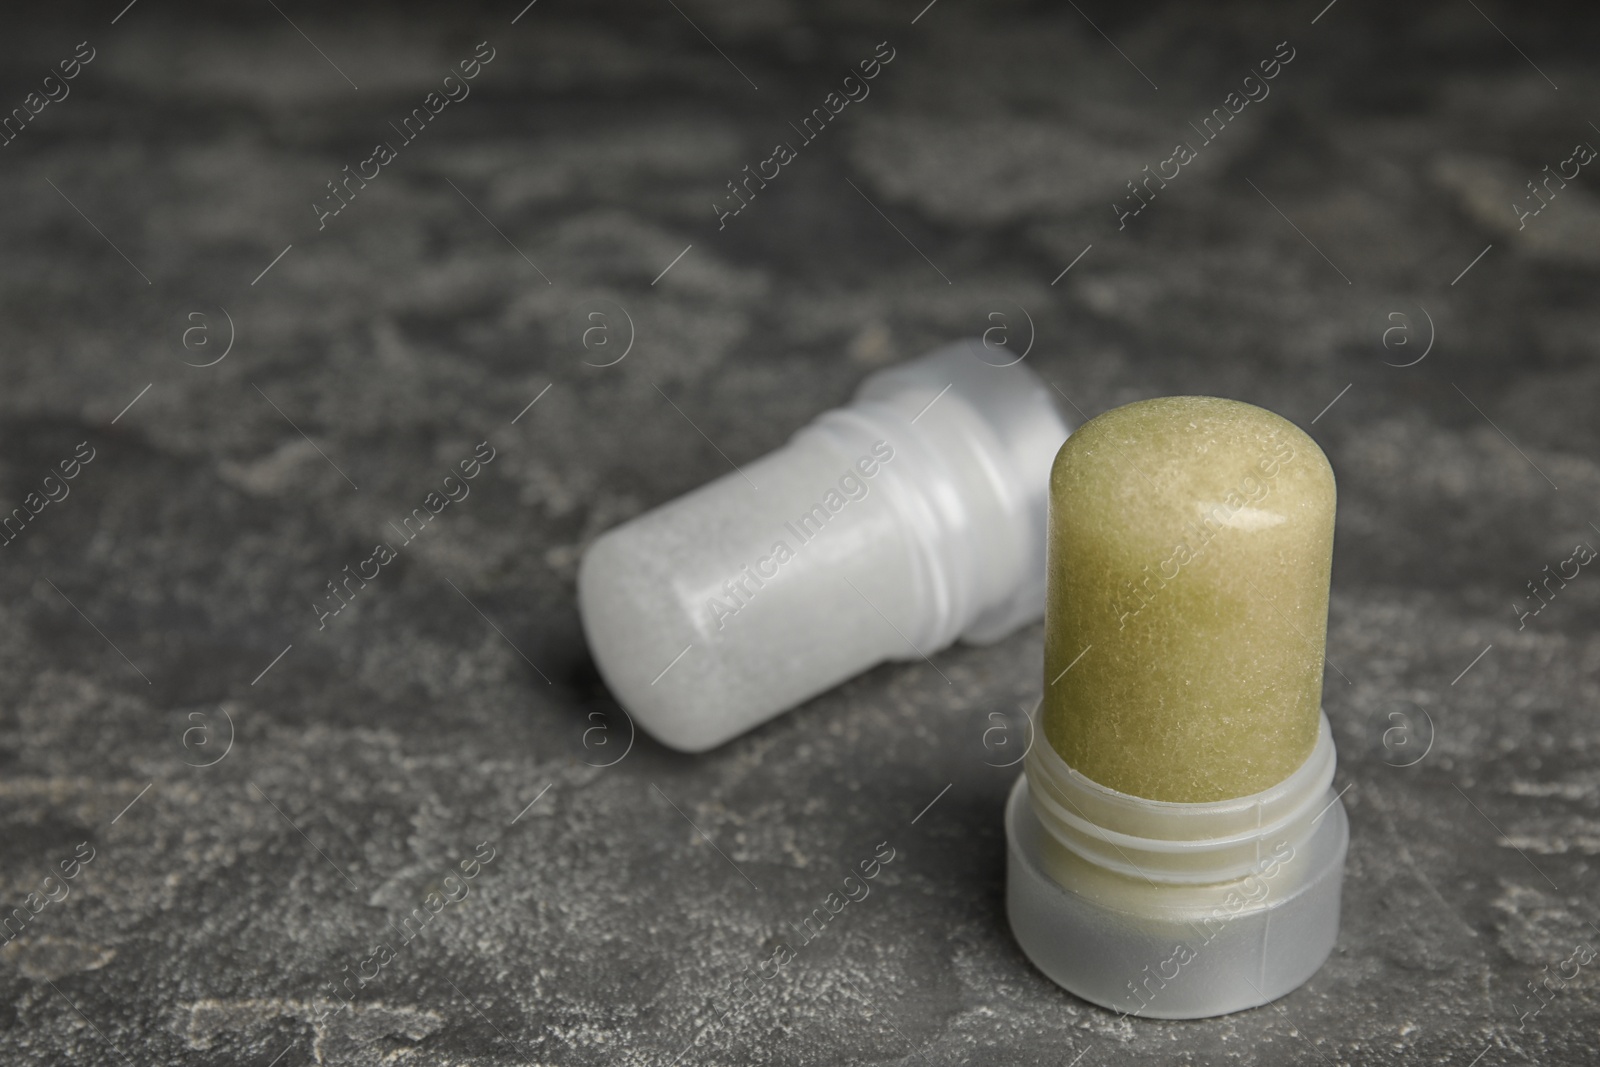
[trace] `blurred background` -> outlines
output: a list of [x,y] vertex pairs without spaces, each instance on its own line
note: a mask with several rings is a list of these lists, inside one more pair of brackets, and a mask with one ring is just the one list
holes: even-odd
[[[0,43],[0,920],[0,1058],[16,1063],[331,1064],[1589,1063],[1595,1061],[1600,829],[1599,582],[1584,565],[1600,543],[1596,418],[1600,209],[1590,165],[1600,138],[1591,8],[1461,0],[1407,9],[1368,2],[1194,5],[726,2],[208,5],[115,0],[14,11]],[[1315,436],[1341,480],[1326,692],[1352,834],[1340,946],[1312,982],[1271,1007],[1195,1024],[1122,1019],[1065,994],[1028,966],[1004,925],[1002,807],[1041,670],[1041,631],[875,670],[713,753],[687,758],[636,735],[595,674],[573,608],[576,561],[597,534],[773,448],[875,369],[987,329],[1055,386],[1074,421],[1153,394],[1212,393],[1271,407]],[[885,844],[893,854],[873,888],[778,973],[750,978],[849,870]],[[343,583],[461,461],[488,452],[480,477],[364,585]],[[428,929],[411,941],[397,927],[422,906]]]

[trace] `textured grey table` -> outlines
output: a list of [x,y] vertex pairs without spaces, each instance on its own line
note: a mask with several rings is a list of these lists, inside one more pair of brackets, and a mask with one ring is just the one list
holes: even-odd
[[[1569,560],[1578,541],[1600,546],[1596,411],[1600,203],[1590,169],[1533,200],[1525,182],[1575,168],[1573,145],[1599,142],[1594,16],[1463,1],[1405,17],[1362,1],[1197,9],[895,3],[658,3],[318,8],[298,0],[218,10],[115,0],[8,15],[0,106],[24,108],[0,151],[0,504],[24,508],[0,550],[0,903],[13,923],[0,950],[0,1061],[73,1064],[1429,1063],[1595,1063],[1600,827],[1598,578]],[[1030,362],[1085,414],[1160,392],[1231,395],[1279,410],[1317,436],[1342,486],[1326,692],[1352,825],[1343,936],[1315,980],[1272,1007],[1194,1024],[1123,1020],[1064,994],[1028,967],[1004,926],[1000,804],[1013,777],[991,728],[1040,688],[1041,632],[875,670],[710,756],[684,758],[629,733],[587,657],[572,600],[578,555],[600,531],[769,449],[877,367],[1004,321],[1015,345],[1037,333]],[[335,616],[327,584],[356,568],[485,440],[493,462]],[[871,891],[771,978],[747,978],[881,841],[894,851]],[[810,144],[791,129],[881,45],[894,59]],[[781,140],[797,153],[737,216],[726,187]],[[401,120],[445,88],[466,96],[401,136]],[[1137,215],[1128,184],[1148,167],[1172,177]],[[1578,572],[1521,621],[1545,568]],[[377,971],[349,1006],[332,1011],[329,984]],[[432,899],[442,905],[409,943],[396,927]],[[443,78],[477,51],[491,58],[468,84]],[[77,52],[94,56],[69,83],[43,79]],[[1275,53],[1294,56],[1265,84],[1243,78]]]

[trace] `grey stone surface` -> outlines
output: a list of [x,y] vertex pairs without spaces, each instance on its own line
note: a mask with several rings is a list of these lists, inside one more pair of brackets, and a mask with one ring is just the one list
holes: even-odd
[[[1597,132],[1593,11],[1452,3],[1409,14],[1368,4],[1126,7],[940,3],[711,3],[520,6],[179,7],[143,0],[13,13],[0,40],[0,111],[17,107],[85,39],[96,57],[0,151],[0,503],[19,507],[83,441],[95,458],[0,553],[0,904],[28,917],[0,951],[0,1061],[47,1064],[1427,1063],[1595,1063],[1599,959],[1572,974],[1575,949],[1600,945],[1599,579],[1584,569],[1521,627],[1513,607],[1582,540],[1600,546],[1595,179],[1587,168],[1520,230],[1511,199]],[[1038,330],[1031,362],[1086,414],[1157,393],[1205,392],[1263,403],[1309,428],[1331,457],[1342,487],[1326,688],[1352,827],[1343,935],[1325,969],[1278,1005],[1203,1023],[1122,1020],[1064,994],[1027,966],[1004,926],[1000,807],[1013,775],[989,727],[1040,688],[1041,632],[873,671],[713,754],[689,759],[634,738],[587,660],[572,601],[578,554],[608,526],[767,451],[874,368],[979,330],[1022,306]],[[885,40],[896,58],[746,209],[719,231],[712,203]],[[320,232],[311,204],[486,39],[496,58]],[[484,440],[497,451],[489,467],[322,630],[314,605]],[[1296,58],[1122,230],[1112,205],[1285,39]],[[735,988],[882,841],[895,851],[871,889],[773,977]],[[484,841],[494,857],[411,943],[393,929]],[[326,992],[388,940],[397,952],[345,1010],[318,1017]],[[627,359],[578,343],[587,311],[604,311],[620,346],[634,332]],[[83,841],[94,858],[33,902]]]

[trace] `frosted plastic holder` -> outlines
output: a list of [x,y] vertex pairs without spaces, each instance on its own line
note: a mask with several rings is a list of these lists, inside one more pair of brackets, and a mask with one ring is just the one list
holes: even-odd
[[975,338],[867,377],[849,406],[822,413],[780,449],[602,535],[583,556],[578,577],[579,607],[590,649],[611,692],[644,730],[669,747],[692,752],[708,750],[883,661],[922,659],[956,641],[990,643],[1043,616],[1045,593],[1045,530],[1050,464],[1069,431],[1045,384],[1021,362],[1001,367]]
[[1038,731],[1007,804],[1005,818],[1008,852],[1007,909],[1013,933],[1027,956],[1046,976],[1083,999],[1126,1015],[1175,1020],[1216,1016],[1268,1003],[1302,985],[1324,963],[1336,940],[1349,825],[1342,805],[1331,787],[1336,754],[1325,714],[1316,744],[1304,764],[1284,781],[1256,795],[1218,802],[1178,803],[1147,800],[1106,788],[1071,770]]

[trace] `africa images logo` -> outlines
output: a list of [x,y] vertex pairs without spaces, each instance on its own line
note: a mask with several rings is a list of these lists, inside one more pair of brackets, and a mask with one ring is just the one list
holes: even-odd
[[775,541],[768,555],[744,566],[723,584],[722,591],[725,597],[713,595],[707,599],[706,610],[717,631],[723,629],[727,618],[737,614],[750,603],[767,582],[777,577],[782,566],[795,558],[798,550],[821,534],[823,528],[851,502],[864,499],[870,491],[869,481],[894,457],[894,449],[888,442],[880,440],[874,443],[869,454],[860,458],[839,477],[836,487],[828,489],[821,500],[795,519],[784,523],[784,530],[796,540],[794,547],[784,537]]

